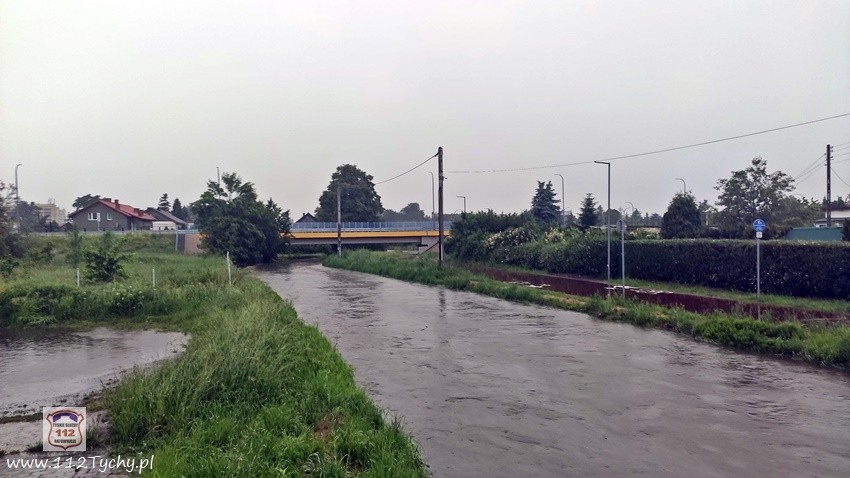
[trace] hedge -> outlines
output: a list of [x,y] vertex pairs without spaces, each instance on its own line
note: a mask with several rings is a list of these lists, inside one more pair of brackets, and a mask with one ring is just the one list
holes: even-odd
[[[751,292],[756,291],[756,246],[754,241],[697,239],[693,240],[627,240],[625,244],[626,254],[626,274],[628,278],[705,286]],[[765,293],[795,296],[850,300],[850,245],[841,243],[801,243],[781,241],[761,241],[761,290]],[[595,277],[606,277],[606,239],[598,235],[587,236],[553,244],[538,240],[511,247],[498,247],[490,250],[480,245],[455,243],[452,249],[457,256],[463,259],[484,260],[559,273],[574,274]],[[615,235],[611,246],[612,277],[620,277],[620,244]],[[476,254],[463,254],[472,251]]]

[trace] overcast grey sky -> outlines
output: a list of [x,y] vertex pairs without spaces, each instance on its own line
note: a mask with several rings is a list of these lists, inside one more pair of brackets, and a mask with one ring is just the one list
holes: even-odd
[[[0,1],[0,179],[12,183],[19,162],[21,198],[42,203],[51,197],[67,209],[75,197],[92,192],[140,207],[154,205],[163,191],[186,202],[195,201],[219,167],[255,183],[261,197],[272,197],[295,217],[314,209],[336,166],[353,163],[380,181],[404,171],[444,147],[447,170],[502,169],[593,160],[715,139],[850,112],[850,1],[534,1],[309,2],[249,1]],[[795,175],[824,152],[826,144],[850,143],[850,116],[837,120],[694,149],[612,163],[612,208],[631,202],[640,210],[662,213],[684,178],[698,199],[716,200],[715,181],[762,155],[770,167]],[[566,177],[566,207],[577,211],[584,193],[606,197],[605,166],[586,165],[521,172],[482,174],[447,174],[446,211],[460,210],[464,194],[471,210],[519,211],[528,208],[537,180],[552,180],[560,196],[559,172]],[[430,211],[432,164],[377,188],[385,207],[397,210],[414,200]],[[797,193],[820,198],[825,194],[825,169],[798,185]],[[834,171],[850,184],[850,144],[838,149]],[[850,195],[850,187],[834,177],[834,194]]]

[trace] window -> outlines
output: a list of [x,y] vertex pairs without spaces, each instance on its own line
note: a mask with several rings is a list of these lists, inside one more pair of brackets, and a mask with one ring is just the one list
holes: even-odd
[[93,221],[100,221],[100,213],[98,212],[89,212],[88,215],[88,220]]
[[106,219],[107,221],[111,221],[112,220],[112,216],[111,213],[107,212],[106,215]]

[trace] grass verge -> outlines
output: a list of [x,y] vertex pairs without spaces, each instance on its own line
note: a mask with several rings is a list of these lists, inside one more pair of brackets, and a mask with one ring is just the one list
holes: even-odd
[[[395,421],[388,421],[381,410],[356,386],[352,370],[316,328],[303,323],[289,304],[255,278],[243,272],[235,273],[233,286],[229,286],[223,260],[143,251],[134,253],[127,267],[128,279],[120,284],[72,286],[74,272],[60,261],[24,265],[10,280],[0,283],[0,292],[5,299],[0,324],[11,326],[43,325],[120,325],[130,327],[159,327],[193,333],[185,353],[153,370],[135,370],[101,397],[112,424],[111,446],[116,453],[155,455],[154,469],[147,472],[150,476],[317,477],[420,477],[428,476],[416,446]],[[160,279],[155,290],[152,286],[150,270],[155,265]]]
[[813,363],[845,369],[850,365],[850,328],[839,326],[804,326],[796,322],[775,323],[719,313],[702,315],[675,308],[666,308],[615,296],[603,298],[598,296],[587,298],[496,281],[485,276],[473,274],[457,263],[448,263],[440,270],[433,255],[415,257],[399,254],[362,251],[352,251],[341,257],[329,256],[322,263],[327,266],[365,272],[408,281],[479,293],[512,301],[537,304],[586,313],[599,318],[625,322],[644,327],[656,327],[681,333],[702,341],[756,352],[797,357]]

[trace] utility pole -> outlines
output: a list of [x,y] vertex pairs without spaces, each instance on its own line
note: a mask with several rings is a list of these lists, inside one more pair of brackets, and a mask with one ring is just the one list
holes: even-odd
[[438,159],[438,176],[439,182],[438,193],[438,205],[439,209],[438,224],[439,263],[439,267],[442,267],[444,258],[444,186],[443,163],[443,147],[438,147],[437,157]]
[[832,227],[831,204],[831,153],[832,149],[829,143],[826,147],[826,168],[827,172],[826,197],[826,211],[827,227]]
[[337,234],[338,256],[341,257],[342,255],[341,227],[341,187],[339,178],[337,180]]
[[606,213],[606,221],[607,243],[607,278],[610,282],[611,278],[611,247],[610,208],[611,187],[610,186],[610,162],[594,161],[594,163],[600,164],[607,165],[608,171],[608,203]]
[[565,211],[565,189],[564,185],[565,183],[563,175],[558,173],[555,173],[555,175],[560,177],[562,185],[562,194],[561,198],[562,206],[561,205],[562,212],[561,217],[562,215],[561,226],[565,225],[565,218],[566,220]]

